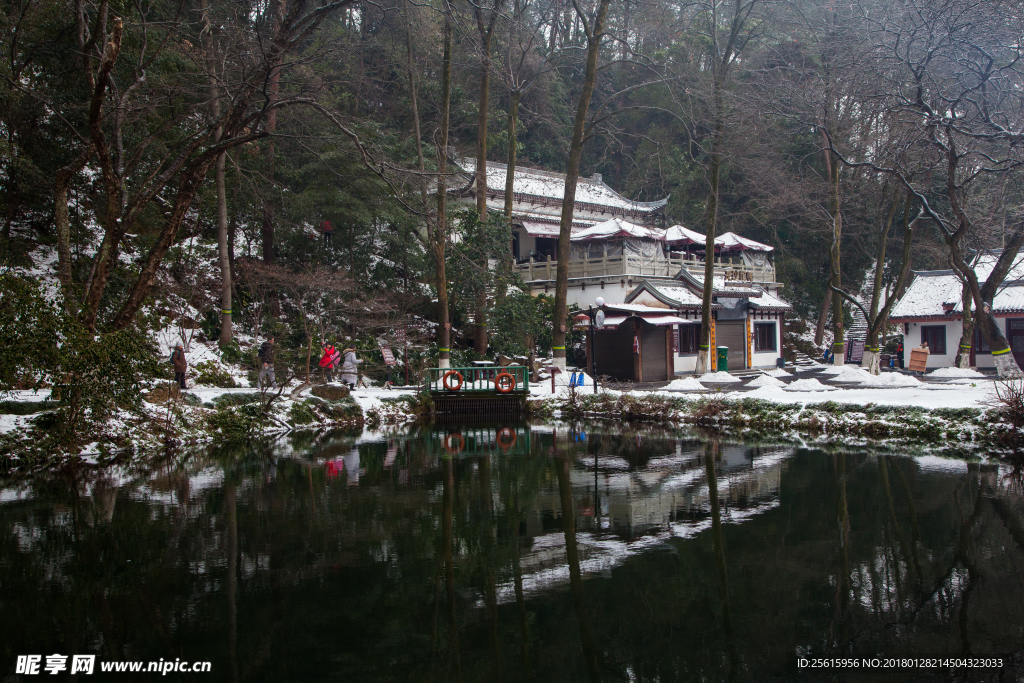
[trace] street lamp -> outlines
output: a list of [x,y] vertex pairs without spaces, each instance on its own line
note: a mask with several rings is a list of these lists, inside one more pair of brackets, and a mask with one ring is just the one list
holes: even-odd
[[594,386],[594,394],[598,393],[596,365],[596,348],[594,344],[594,334],[595,324],[599,326],[603,323],[604,313],[601,309],[605,303],[604,297],[596,297],[595,302],[599,309],[597,314],[602,319],[597,323],[592,305],[589,309],[590,317],[590,337],[591,363],[591,370]]

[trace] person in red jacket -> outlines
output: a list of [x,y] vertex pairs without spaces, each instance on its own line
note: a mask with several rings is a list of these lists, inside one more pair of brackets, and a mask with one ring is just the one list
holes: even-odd
[[187,362],[184,352],[183,344],[179,342],[176,345],[171,356],[171,362],[173,366],[175,375],[175,381],[179,383],[180,389],[186,389],[186,384]]
[[325,219],[320,225],[320,230],[323,234],[323,240],[325,247],[332,242],[333,232],[333,227],[329,221]]
[[336,364],[340,357],[340,353],[336,349],[331,343],[325,342],[322,347],[323,349],[323,354],[319,362],[319,366],[323,369],[325,381],[332,382],[332,372]]

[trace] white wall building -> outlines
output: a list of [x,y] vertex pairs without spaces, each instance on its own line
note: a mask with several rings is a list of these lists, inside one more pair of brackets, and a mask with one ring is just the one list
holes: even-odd
[[[901,324],[905,351],[905,360],[909,363],[910,350],[919,346],[926,340],[929,345],[928,368],[951,367],[954,363],[962,332],[962,283],[952,270],[917,272],[906,292],[893,308],[889,321]],[[993,299],[993,313],[1008,341],[1017,363],[1024,366],[1024,254],[1021,254]],[[973,335],[970,365],[980,368],[994,368],[991,353],[977,327]],[[981,283],[985,282],[999,256],[997,252],[982,252],[976,259],[975,270]]]

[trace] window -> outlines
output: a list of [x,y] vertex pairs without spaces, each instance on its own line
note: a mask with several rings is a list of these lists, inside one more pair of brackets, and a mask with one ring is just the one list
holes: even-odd
[[700,324],[678,324],[679,332],[679,346],[678,355],[692,354],[696,354],[698,350],[699,339],[701,326]]
[[772,323],[755,323],[754,327],[755,335],[755,351],[759,352],[766,351],[777,351],[776,334],[776,325],[773,321]]
[[991,353],[991,350],[980,329],[979,325],[975,324],[972,343],[975,353]]
[[927,342],[931,354],[946,354],[946,327],[943,325],[939,326],[921,326],[921,338],[923,343]]

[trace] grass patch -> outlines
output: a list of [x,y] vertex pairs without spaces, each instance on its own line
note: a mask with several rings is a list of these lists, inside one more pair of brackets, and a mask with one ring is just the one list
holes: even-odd
[[15,415],[29,415],[54,409],[58,406],[57,402],[49,401],[28,402],[10,401],[0,401],[0,414]]

